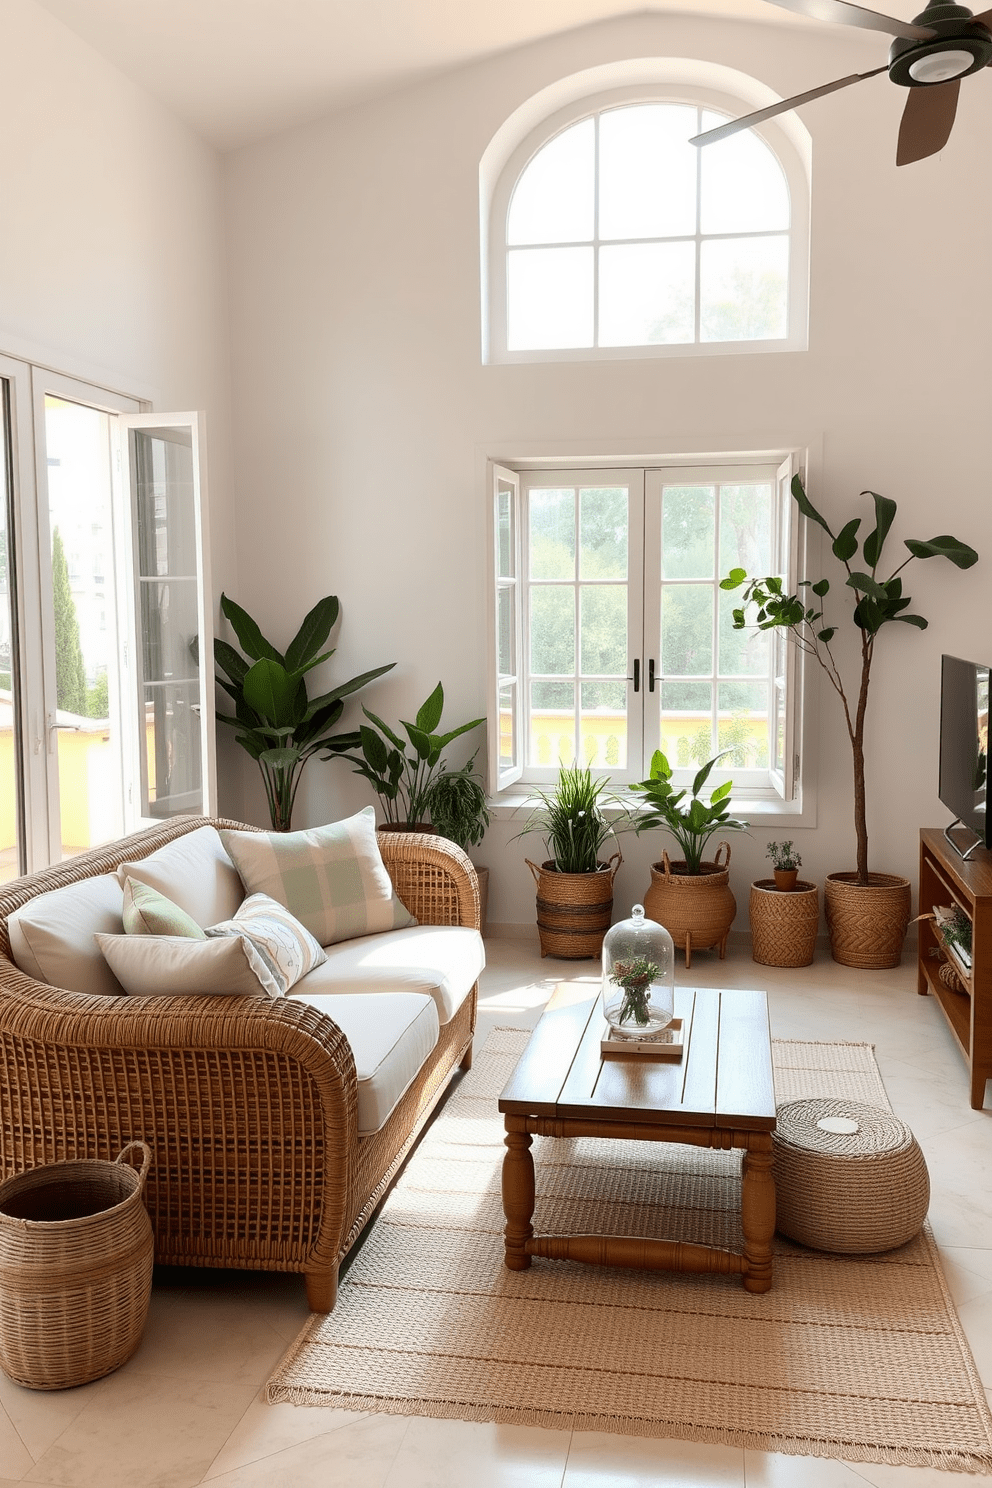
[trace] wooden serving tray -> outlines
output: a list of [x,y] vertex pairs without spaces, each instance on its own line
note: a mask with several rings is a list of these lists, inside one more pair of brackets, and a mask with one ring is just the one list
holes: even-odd
[[670,1039],[641,1040],[635,1039],[621,1039],[608,1036],[601,1039],[601,1051],[604,1059],[623,1058],[635,1058],[678,1061],[682,1059],[684,1051],[683,1034],[683,1020],[678,1017],[672,1019],[666,1032],[672,1035]]

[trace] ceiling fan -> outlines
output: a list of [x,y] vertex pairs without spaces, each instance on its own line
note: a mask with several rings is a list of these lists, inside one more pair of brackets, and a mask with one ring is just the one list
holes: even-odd
[[892,82],[910,89],[900,125],[896,161],[897,167],[938,153],[947,142],[954,122],[961,78],[992,64],[992,9],[975,15],[963,5],[934,0],[911,23],[898,20],[843,0],[771,0],[783,8],[817,20],[848,25],[894,35],[886,65],[861,74],[853,74],[785,100],[698,135],[689,142],[698,146],[714,143],[810,101],[887,71]]

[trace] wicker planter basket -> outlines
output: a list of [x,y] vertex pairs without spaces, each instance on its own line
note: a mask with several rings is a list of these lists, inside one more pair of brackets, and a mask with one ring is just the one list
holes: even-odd
[[827,874],[824,898],[833,959],[840,964],[861,969],[884,969],[899,965],[911,911],[911,887],[908,879],[895,875],[870,873],[868,885],[858,886],[854,872]]
[[[142,1196],[152,1157],[149,1146],[134,1141],[114,1161],[80,1160],[43,1165],[0,1183],[0,1367],[9,1378],[32,1389],[51,1390],[80,1385],[108,1374],[132,1356],[140,1341],[150,1301],[154,1245],[152,1229]],[[124,1160],[135,1150],[143,1155],[140,1173]]]
[[799,967],[811,964],[814,958],[819,912],[818,890],[814,883],[799,880],[793,889],[784,891],[776,887],[774,879],[764,879],[751,884],[749,910],[753,945],[752,954],[754,962],[766,965],[786,967]]
[[[661,863],[651,865],[651,885],[644,897],[645,913],[670,931],[677,948],[685,951],[685,967],[691,968],[692,951],[718,946],[721,960],[725,957],[727,938],[736,913],[736,900],[729,886],[730,845],[721,841],[713,861],[702,862],[700,874],[688,874],[684,860],[671,863],[666,852]],[[726,856],[722,863],[719,856],[725,848]]]
[[612,921],[614,879],[622,856],[617,852],[593,873],[563,873],[556,870],[552,861],[547,861],[539,867],[525,858],[537,885],[537,917],[542,957],[551,956],[563,959],[589,959],[601,956],[603,938]]

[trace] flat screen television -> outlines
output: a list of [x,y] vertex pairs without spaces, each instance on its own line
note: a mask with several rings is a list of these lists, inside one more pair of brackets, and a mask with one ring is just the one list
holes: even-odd
[[[944,833],[948,841],[964,858],[979,847],[992,848],[987,807],[987,784],[989,709],[989,667],[944,654],[941,675],[939,797],[943,805],[954,814],[955,821]],[[950,834],[963,826],[976,839],[963,843]]]

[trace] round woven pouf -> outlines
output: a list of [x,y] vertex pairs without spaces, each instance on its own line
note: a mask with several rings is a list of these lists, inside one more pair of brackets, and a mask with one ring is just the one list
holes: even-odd
[[918,1233],[927,1214],[930,1188],[926,1162],[911,1129],[886,1110],[841,1098],[815,1098],[779,1105],[773,1142],[777,1229],[784,1235],[816,1250],[855,1254],[878,1253],[902,1245]]

